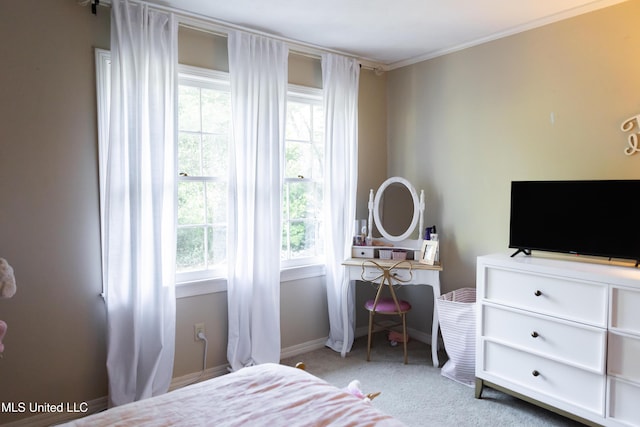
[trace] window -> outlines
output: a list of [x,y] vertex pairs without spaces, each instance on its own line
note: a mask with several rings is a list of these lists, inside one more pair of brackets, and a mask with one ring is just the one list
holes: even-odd
[[281,258],[284,266],[291,266],[321,262],[323,256],[324,244],[322,231],[324,135],[324,121],[321,90],[291,85],[288,93],[285,135],[285,153],[282,218],[282,243]]
[[[226,264],[227,256],[226,249],[229,159],[231,127],[231,109],[229,79],[228,74],[214,71],[180,65],[177,117],[177,178],[178,184],[177,216],[176,281],[182,285],[178,297],[225,290]],[[281,258],[283,270],[282,280],[292,280],[324,274],[323,259],[324,244],[322,231],[324,132],[324,121],[321,90],[291,85],[288,94],[285,143],[282,219],[282,243]],[[99,143],[100,157],[105,159],[108,136],[110,80],[110,52],[96,48]],[[100,163],[100,181],[104,180],[104,167]],[[198,287],[206,281],[206,286]]]
[[227,257],[226,251],[229,147],[231,120],[230,90],[227,75],[188,67],[181,67],[178,92],[177,145],[178,170],[177,231],[176,274],[178,282],[183,282],[223,276]]

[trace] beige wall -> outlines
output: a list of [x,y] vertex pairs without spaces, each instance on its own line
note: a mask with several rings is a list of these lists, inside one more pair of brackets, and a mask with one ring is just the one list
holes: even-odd
[[178,49],[179,53],[179,63],[192,66],[227,72],[229,71],[227,43],[226,37],[213,35],[211,33],[190,28],[180,27],[178,34],[179,45]]
[[[21,0],[3,3],[0,15],[0,105],[0,255],[14,266],[18,288],[13,299],[0,300],[0,318],[9,323],[4,358],[0,360],[0,402],[74,402],[106,395],[105,307],[100,295],[101,290],[95,72],[93,54],[94,47],[109,47],[108,9],[100,8],[98,17],[91,15],[89,8],[78,6],[76,1]],[[0,424],[19,417],[0,412]]]
[[640,154],[625,156],[626,136],[619,129],[623,120],[640,112],[640,29],[636,19],[640,12],[640,1],[632,1],[393,71],[388,76],[388,127],[388,172],[405,176],[426,192],[426,224],[438,224],[442,242],[441,255],[444,266],[442,277],[444,291],[466,286],[475,286],[475,260],[478,255],[508,250],[509,193],[511,180],[540,179],[640,179]]
[[358,181],[356,217],[360,219],[366,219],[368,215],[368,198],[370,189],[376,189],[388,178],[387,169],[387,86],[387,74],[378,75],[371,70],[363,68],[360,74],[359,109],[358,136],[359,145],[358,158]]

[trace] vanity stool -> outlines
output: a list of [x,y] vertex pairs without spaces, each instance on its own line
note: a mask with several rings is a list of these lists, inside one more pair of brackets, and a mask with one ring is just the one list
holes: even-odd
[[[361,279],[366,282],[374,283],[377,287],[377,292],[375,298],[367,301],[364,306],[369,312],[368,338],[367,351],[367,361],[370,361],[371,346],[373,333],[384,331],[393,331],[397,326],[402,326],[402,330],[404,353],[404,364],[408,363],[407,345],[408,337],[406,325],[406,313],[411,310],[411,304],[407,301],[398,299],[394,289],[394,285],[410,282],[413,276],[411,269],[411,263],[405,260],[396,263],[390,266],[382,266],[376,262],[371,260],[363,261],[362,268]],[[399,316],[399,321],[391,324],[376,323],[375,318],[376,315],[395,316]],[[378,273],[376,277],[366,277],[367,267],[377,267]],[[396,269],[401,266],[409,270],[402,271],[409,274],[408,278],[399,277]],[[386,292],[391,296],[382,296]]]

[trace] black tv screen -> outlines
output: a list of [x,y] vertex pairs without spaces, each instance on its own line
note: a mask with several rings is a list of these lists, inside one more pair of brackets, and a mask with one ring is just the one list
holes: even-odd
[[627,259],[640,260],[640,180],[594,180],[592,181],[513,181],[511,188],[511,203],[509,247],[529,254],[531,250],[535,250]]

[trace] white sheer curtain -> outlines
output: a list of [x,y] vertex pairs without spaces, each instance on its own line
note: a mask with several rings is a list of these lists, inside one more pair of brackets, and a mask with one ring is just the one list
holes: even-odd
[[105,162],[103,220],[103,275],[108,322],[108,349],[107,360],[110,406],[119,405],[166,392],[172,378],[175,334],[175,200],[176,196],[174,134],[174,106],[177,62],[176,25],[173,15],[151,10],[147,6],[120,0],[113,0],[111,27],[111,101],[109,136]]
[[[341,307],[343,302],[342,287],[346,279],[344,268],[341,264],[350,254],[355,216],[356,194],[358,171],[358,95],[360,67],[355,59],[329,53],[322,56],[322,67],[326,134],[325,151],[325,222],[327,230],[326,253],[326,274],[330,332],[326,345],[336,351],[341,351],[346,338],[349,351],[353,343],[354,327],[355,323],[353,305],[355,291],[352,286],[348,294],[349,302],[349,319],[343,319]],[[344,337],[343,328],[344,322],[348,322],[350,332],[348,337]]]
[[228,301],[229,331],[227,357],[233,371],[245,366],[280,361],[280,262],[281,228],[281,185],[282,181],[281,162],[283,155],[285,112],[287,84],[287,64],[288,48],[281,42],[241,32],[230,32],[228,40],[233,129],[233,143],[230,185],[231,205],[228,247],[229,272],[228,277]]

